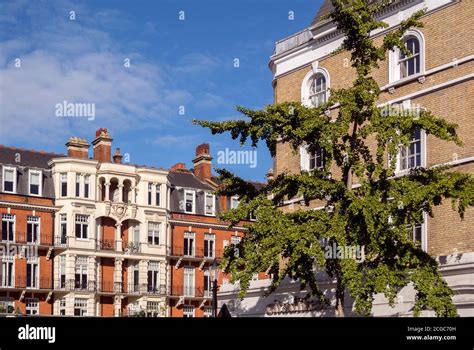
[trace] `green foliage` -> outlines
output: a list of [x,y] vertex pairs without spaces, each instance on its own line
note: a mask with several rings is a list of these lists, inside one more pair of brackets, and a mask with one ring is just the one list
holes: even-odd
[[[248,226],[249,232],[240,244],[237,255],[234,249],[227,250],[223,266],[242,287],[241,297],[245,295],[254,273],[265,271],[272,276],[271,294],[286,276],[299,281],[308,294],[327,302],[316,274],[322,270],[335,280],[337,287],[336,298],[342,302],[346,290],[354,300],[356,311],[362,315],[370,315],[374,294],[383,293],[392,306],[401,288],[410,284],[416,289],[416,299],[413,311],[416,316],[423,310],[434,310],[437,316],[456,316],[456,310],[452,303],[452,292],[439,273],[437,262],[414,242],[407,228],[424,221],[424,212],[433,216],[432,207],[442,204],[444,199],[449,199],[462,218],[467,207],[474,205],[474,181],[471,176],[452,171],[446,166],[426,169],[420,168],[412,170],[405,176],[395,176],[395,161],[400,145],[408,145],[415,129],[419,128],[439,139],[462,145],[456,133],[457,126],[425,110],[416,115],[400,115],[378,106],[381,90],[370,74],[386,56],[387,51],[395,46],[406,51],[401,38],[408,28],[421,26],[419,19],[425,11],[419,11],[386,36],[380,46],[375,45],[369,33],[388,26],[376,18],[376,13],[387,4],[381,1],[375,4],[368,0],[332,0],[335,9],[329,16],[346,35],[341,48],[351,53],[352,66],[358,74],[350,87],[331,91],[331,96],[327,102],[317,108],[310,108],[297,103],[284,103],[266,106],[263,110],[252,110],[242,107],[236,107],[248,119],[222,122],[195,120],[197,124],[210,129],[213,134],[228,133],[243,144],[249,140],[255,148],[259,141],[264,141],[273,157],[276,151],[277,142],[289,143],[296,153],[300,147],[306,147],[311,152],[322,147],[326,159],[324,168],[292,174],[280,174],[260,190],[222,168],[219,172],[224,183],[220,194],[241,196],[240,206],[224,214],[222,218],[235,224],[253,213],[258,220]],[[362,262],[349,259],[326,259],[322,240],[331,244],[364,247],[366,259]],[[276,208],[284,200],[301,196],[306,204],[313,200],[322,200],[326,210],[299,210],[287,213]],[[357,186],[353,186],[353,177],[357,176]],[[342,176],[334,176],[335,167]]]

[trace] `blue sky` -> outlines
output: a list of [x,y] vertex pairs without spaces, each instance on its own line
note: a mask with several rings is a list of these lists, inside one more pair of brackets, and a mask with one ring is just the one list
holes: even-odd
[[[190,167],[197,143],[209,142],[215,161],[219,150],[241,150],[238,142],[227,136],[212,136],[208,130],[190,124],[193,118],[220,120],[239,118],[235,104],[258,109],[273,102],[272,76],[267,64],[275,41],[304,28],[310,23],[320,4],[321,0],[249,0],[227,1],[218,0],[96,1],[10,1],[0,0],[0,144],[65,153],[65,143],[70,136],[80,136],[92,141],[96,128],[107,127],[114,138],[113,145],[129,156],[130,162],[168,168],[175,163],[183,161]],[[246,179],[263,180],[272,162],[263,143],[257,150],[257,165],[254,169],[247,165],[222,165]],[[95,118],[58,118],[55,114],[55,105],[64,101],[95,104]],[[70,10],[75,12],[75,20],[70,20]],[[289,11],[294,11],[294,20],[289,20]],[[184,20],[179,20],[180,11],[184,11]],[[233,67],[236,57],[240,67]],[[131,62],[128,68],[124,64],[128,58]]]

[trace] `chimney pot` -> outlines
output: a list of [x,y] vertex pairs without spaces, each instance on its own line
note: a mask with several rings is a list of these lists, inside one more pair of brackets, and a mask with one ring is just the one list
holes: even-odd
[[119,164],[123,163],[122,162],[122,158],[124,157],[120,154],[120,148],[116,148],[116,151],[114,157],[113,155],[113,159],[114,163]]
[[90,146],[88,142],[84,139],[79,137],[70,137],[67,143],[66,144],[68,156],[69,157],[79,158],[84,159],[88,159],[88,150]]
[[193,170],[196,177],[198,177],[202,181],[206,180],[211,179],[212,175],[212,158],[210,155],[210,148],[209,143],[204,143],[196,146],[196,157],[193,161],[193,166],[194,166]]
[[99,128],[96,132],[96,139],[92,142],[94,149],[94,159],[100,162],[105,163],[111,163],[111,145],[113,140],[108,132],[106,128]]

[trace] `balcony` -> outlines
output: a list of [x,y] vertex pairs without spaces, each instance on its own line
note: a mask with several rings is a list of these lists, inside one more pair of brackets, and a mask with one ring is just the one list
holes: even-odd
[[123,286],[122,282],[121,282],[102,281],[99,285],[98,291],[99,293],[112,294],[118,294],[123,293]]
[[53,235],[51,234],[39,233],[41,234],[33,235],[32,233],[15,231],[17,232],[8,232],[10,233],[0,231],[1,242],[4,243],[19,244],[30,245],[53,246]]
[[203,287],[189,286],[177,285],[173,285],[171,291],[171,295],[177,297],[199,298],[205,298],[210,297],[210,295],[207,290],[206,292]]
[[204,259],[208,260],[221,259],[223,255],[224,249],[216,249],[213,251],[208,251],[203,248],[199,247],[200,248],[194,248],[194,251],[191,251],[182,246],[172,246],[171,253],[170,255],[175,257],[201,260]]
[[73,279],[69,279],[71,280],[57,282],[54,289],[57,290],[70,291],[95,292],[97,288],[96,287],[96,282],[94,281],[90,281],[84,282],[80,281],[76,281]]
[[122,248],[126,255],[127,254],[132,254],[141,253],[141,246],[140,242],[135,242],[131,241],[133,242],[123,242]]
[[49,278],[44,278],[44,277],[33,279],[28,276],[15,276],[13,284],[13,280],[7,281],[3,281],[8,283],[0,284],[1,288],[21,289],[44,290],[48,290],[52,289],[52,280]]
[[68,247],[68,243],[69,241],[68,237],[64,236],[55,236],[54,239],[54,246],[58,248],[66,248]]
[[157,295],[162,296],[167,294],[167,289],[165,285],[156,286],[154,285],[150,285],[145,283],[143,284],[128,284],[127,287],[128,287],[125,293],[133,295]]
[[99,250],[115,251],[115,240],[109,239],[97,239],[97,242],[96,249]]

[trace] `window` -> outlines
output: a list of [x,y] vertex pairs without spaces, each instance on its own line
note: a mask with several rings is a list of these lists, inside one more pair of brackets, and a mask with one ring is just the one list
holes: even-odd
[[90,196],[90,175],[85,175],[84,178],[84,198],[89,198]]
[[237,236],[231,236],[231,244],[236,245],[238,245],[240,243],[241,239],[241,237]]
[[317,150],[309,155],[309,169],[311,170],[316,169],[320,169],[324,168],[324,150],[318,146]]
[[35,216],[27,216],[27,243],[39,243],[40,223],[40,218]]
[[26,281],[26,287],[29,288],[38,288],[38,263],[36,262],[27,262]]
[[300,162],[301,170],[310,171],[316,169],[323,169],[325,164],[325,157],[324,150],[318,147],[313,154],[309,152],[307,147],[300,147]]
[[60,257],[59,255],[59,288],[62,289],[66,287],[66,257],[65,255],[61,255]]
[[159,315],[160,307],[160,303],[157,301],[147,301],[147,314],[148,312],[149,316],[153,316],[155,317]]
[[66,245],[67,241],[67,215],[65,214],[60,214],[60,232],[59,243],[61,246]]
[[231,196],[231,209],[233,209],[237,208],[240,202],[239,198],[237,196],[233,196],[232,198]]
[[214,195],[210,193],[206,193],[205,196],[205,215],[212,216],[216,215],[215,214],[215,197]]
[[184,255],[193,257],[195,253],[194,252],[194,247],[195,233],[193,232],[185,232],[184,235]]
[[30,170],[29,173],[29,194],[31,195],[35,195],[40,196],[42,191],[41,186],[41,173],[40,171],[36,171]]
[[75,195],[76,197],[80,197],[80,188],[81,176],[77,174],[76,176],[75,191]]
[[9,214],[2,214],[2,241],[7,241],[12,242],[14,241],[15,223],[15,215]]
[[88,239],[88,221],[89,217],[86,215],[82,215],[76,214],[75,229],[75,234],[76,238],[83,239]]
[[411,56],[407,56],[400,50],[398,63],[400,68],[400,78],[403,78],[420,73],[420,44],[417,38],[413,36],[409,36],[404,40],[405,44],[405,47],[411,52]]
[[205,307],[204,308],[204,317],[212,317],[212,307],[207,306]]
[[400,147],[397,165],[397,170],[400,171],[412,169],[418,167],[423,166],[424,158],[423,154],[424,140],[424,131],[418,128],[414,131],[412,139],[409,145]]
[[148,185],[148,205],[152,205],[152,185],[150,182]]
[[16,168],[10,167],[3,167],[3,191],[6,192],[15,193],[16,191]]
[[155,191],[155,204],[156,206],[160,206],[160,187],[157,183]]
[[154,293],[159,292],[159,277],[160,263],[156,261],[152,261],[149,263],[148,270],[148,292],[150,292]]
[[426,238],[426,227],[424,223],[420,223],[418,222],[413,225],[409,225],[407,226],[407,230],[409,235],[415,243],[421,247],[421,249],[425,250],[427,249]]
[[301,88],[301,99],[303,104],[309,107],[319,107],[323,104],[327,102],[329,95],[329,91],[328,89],[330,85],[329,80],[329,76],[328,72],[324,68],[320,68],[314,67],[313,63],[313,69],[304,77]]
[[26,309],[26,314],[29,315],[37,315],[39,312],[39,299],[35,298],[27,298],[25,299]]
[[66,315],[66,299],[64,297],[59,300],[59,315],[64,316]]
[[64,173],[60,174],[60,189],[61,197],[67,197],[67,173]]
[[140,292],[139,291],[139,267],[138,262],[130,262],[129,268],[130,274],[130,280],[131,284],[129,288],[129,292],[136,293]]
[[187,318],[191,318],[195,317],[195,307],[191,305],[184,305],[183,308],[183,317]]
[[6,259],[4,257],[1,264],[2,268],[1,273],[2,271],[1,277],[2,287],[12,287],[15,285],[13,284],[14,278],[14,263],[13,259]]
[[311,103],[314,107],[318,107],[326,102],[326,79],[323,74],[318,73],[311,79],[309,89],[309,93],[308,97]]
[[209,270],[206,269],[204,272],[204,296],[206,297],[210,297],[212,294],[212,283]]
[[76,298],[74,301],[74,316],[83,316],[87,315],[87,299],[80,298]]
[[185,212],[188,213],[194,213],[195,211],[195,192],[193,191],[185,191]]
[[395,48],[389,52],[389,79],[390,83],[412,76],[424,73],[424,38],[422,33],[417,30],[408,30],[403,40],[405,46],[411,55],[406,55],[403,51],[398,48]]
[[195,295],[195,268],[192,266],[185,266],[184,269],[184,296],[190,297],[194,297]]
[[215,244],[215,235],[213,234],[205,234],[204,237],[204,257],[208,258],[212,258],[215,257],[215,250],[214,252]]
[[159,245],[160,227],[161,226],[160,223],[150,222],[148,224],[148,244],[157,245]]
[[87,287],[88,275],[87,271],[88,265],[86,256],[78,256],[77,258],[76,256],[75,271],[75,288],[83,290],[88,288]]

